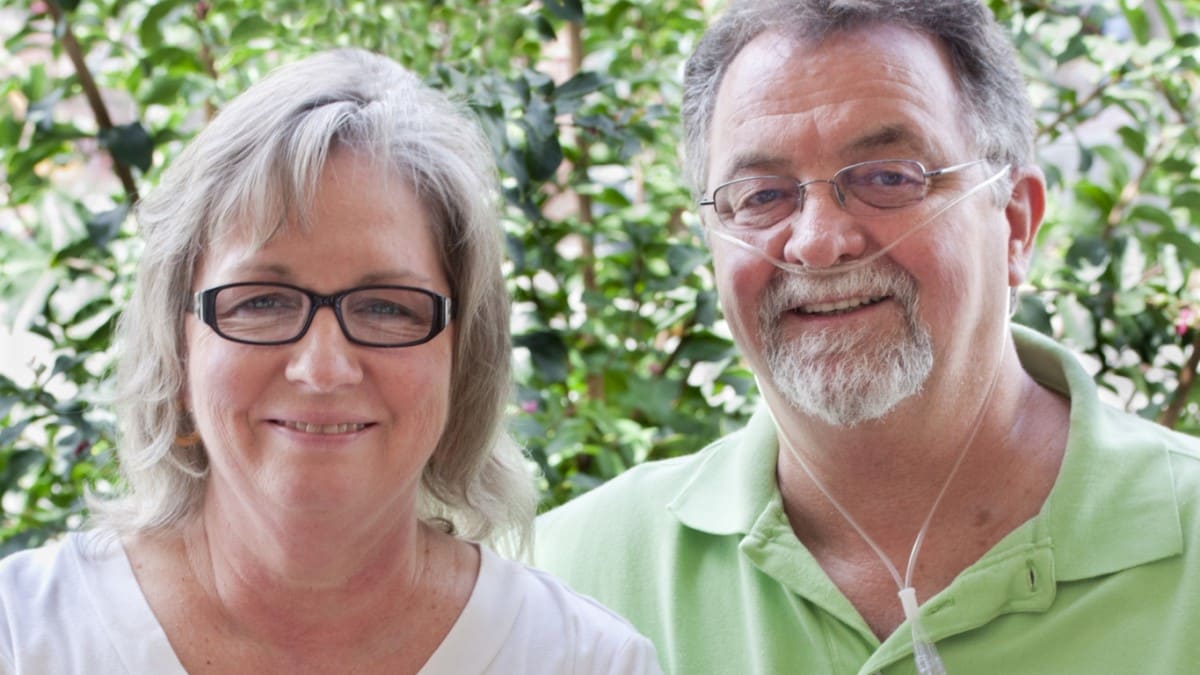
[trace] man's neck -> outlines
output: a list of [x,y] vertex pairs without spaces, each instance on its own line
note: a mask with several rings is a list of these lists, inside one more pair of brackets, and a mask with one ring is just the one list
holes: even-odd
[[[934,383],[878,422],[835,429],[780,404],[780,398],[764,391],[781,436],[777,476],[788,517],[799,539],[803,542],[882,639],[902,620],[891,574],[846,515],[877,544],[903,579],[915,539],[926,521],[930,522],[912,582],[922,602],[942,589],[1000,539],[1039,511],[1058,473],[1066,441],[1068,401],[1036,384],[1020,367],[1014,352],[1006,357],[991,396],[966,397],[962,389]],[[930,511],[945,486],[945,492],[931,520]],[[948,486],[947,479],[961,456],[961,463]]]

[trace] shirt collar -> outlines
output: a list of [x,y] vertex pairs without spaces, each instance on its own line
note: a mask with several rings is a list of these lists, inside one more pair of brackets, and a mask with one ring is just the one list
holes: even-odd
[[[1073,354],[1048,338],[1020,326],[1013,326],[1013,335],[1023,367],[1042,384],[1071,398],[1069,442],[1059,477],[1039,515],[1032,521],[1036,539],[1048,538],[1054,543],[1056,575],[1059,580],[1079,579],[1115,571],[1181,553],[1182,529],[1165,442],[1165,431],[1150,422],[1141,423],[1100,403],[1092,379]],[[775,425],[764,403],[760,405],[744,428],[711,444],[668,508],[682,524],[696,530],[718,535],[747,534],[778,492],[775,471],[778,449]]]
[[761,403],[745,427],[715,442],[705,450],[698,465],[667,507],[684,526],[714,535],[745,534],[749,531],[770,500],[778,493],[775,469],[778,445],[774,423],[765,403]]
[[1050,537],[1055,550],[1055,574],[1059,580],[1076,580],[1109,573],[1182,553],[1183,533],[1168,451],[1167,431],[1158,425],[1126,415],[1101,403],[1091,376],[1068,350],[1034,331],[1014,325],[1013,336],[1024,369],[1040,383],[1067,396],[1071,401],[1069,438],[1059,476],[1039,515],[1035,519],[1035,537]]

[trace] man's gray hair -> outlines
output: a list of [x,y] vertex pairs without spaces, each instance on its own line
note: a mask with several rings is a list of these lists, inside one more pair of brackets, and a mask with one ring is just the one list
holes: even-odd
[[431,217],[434,239],[454,303],[454,338],[448,423],[422,478],[421,517],[474,540],[515,531],[519,542],[527,537],[536,495],[520,450],[504,435],[504,418],[511,393],[509,303],[501,268],[503,249],[498,213],[496,172],[489,145],[469,113],[389,59],[358,50],[336,50],[279,68],[229,103],[163,174],[160,185],[138,206],[137,217],[144,245],[131,300],[119,323],[117,368],[120,466],[127,488],[118,499],[94,501],[96,523],[124,532],[146,532],[174,527],[199,511],[209,472],[204,444],[185,441],[193,426],[181,402],[186,383],[184,321],[191,308],[193,276],[206,250],[217,238],[234,234],[260,246],[289,222],[308,227],[317,183],[331,153],[346,150],[411,187]]
[[748,43],[764,33],[776,33],[814,45],[832,35],[866,26],[883,24],[907,28],[938,40],[947,48],[952,64],[952,75],[964,106],[965,120],[978,152],[994,166],[1025,166],[1033,162],[1034,123],[1024,80],[1020,73],[1013,45],[988,8],[978,0],[735,0],[705,33],[685,67],[682,114],[685,137],[685,167],[687,179],[696,196],[708,190],[707,177],[715,102],[721,82],[731,62]]

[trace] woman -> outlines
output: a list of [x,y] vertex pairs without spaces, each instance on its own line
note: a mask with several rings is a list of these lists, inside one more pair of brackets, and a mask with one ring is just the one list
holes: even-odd
[[510,386],[508,320],[490,153],[476,126],[451,103],[385,57],[337,50],[282,68],[229,104],[163,176],[162,184],[137,211],[145,245],[134,294],[119,329],[122,463],[129,490],[120,499],[95,504],[97,530],[6,559],[0,570],[0,670],[6,673],[263,673],[267,672],[490,673],[658,673],[653,647],[618,617],[553,580],[470,542],[510,533],[523,542],[532,516],[534,493],[519,451],[502,437],[502,416]]

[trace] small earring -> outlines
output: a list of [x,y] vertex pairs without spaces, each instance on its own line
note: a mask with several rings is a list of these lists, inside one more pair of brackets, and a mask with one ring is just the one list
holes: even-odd
[[174,439],[174,445],[182,449],[188,449],[197,446],[202,442],[199,433],[195,429],[186,434],[180,435],[176,435]]
[[1008,307],[1009,311],[1009,316],[1012,317],[1016,315],[1019,305],[1019,288],[1015,286],[1010,287]]

